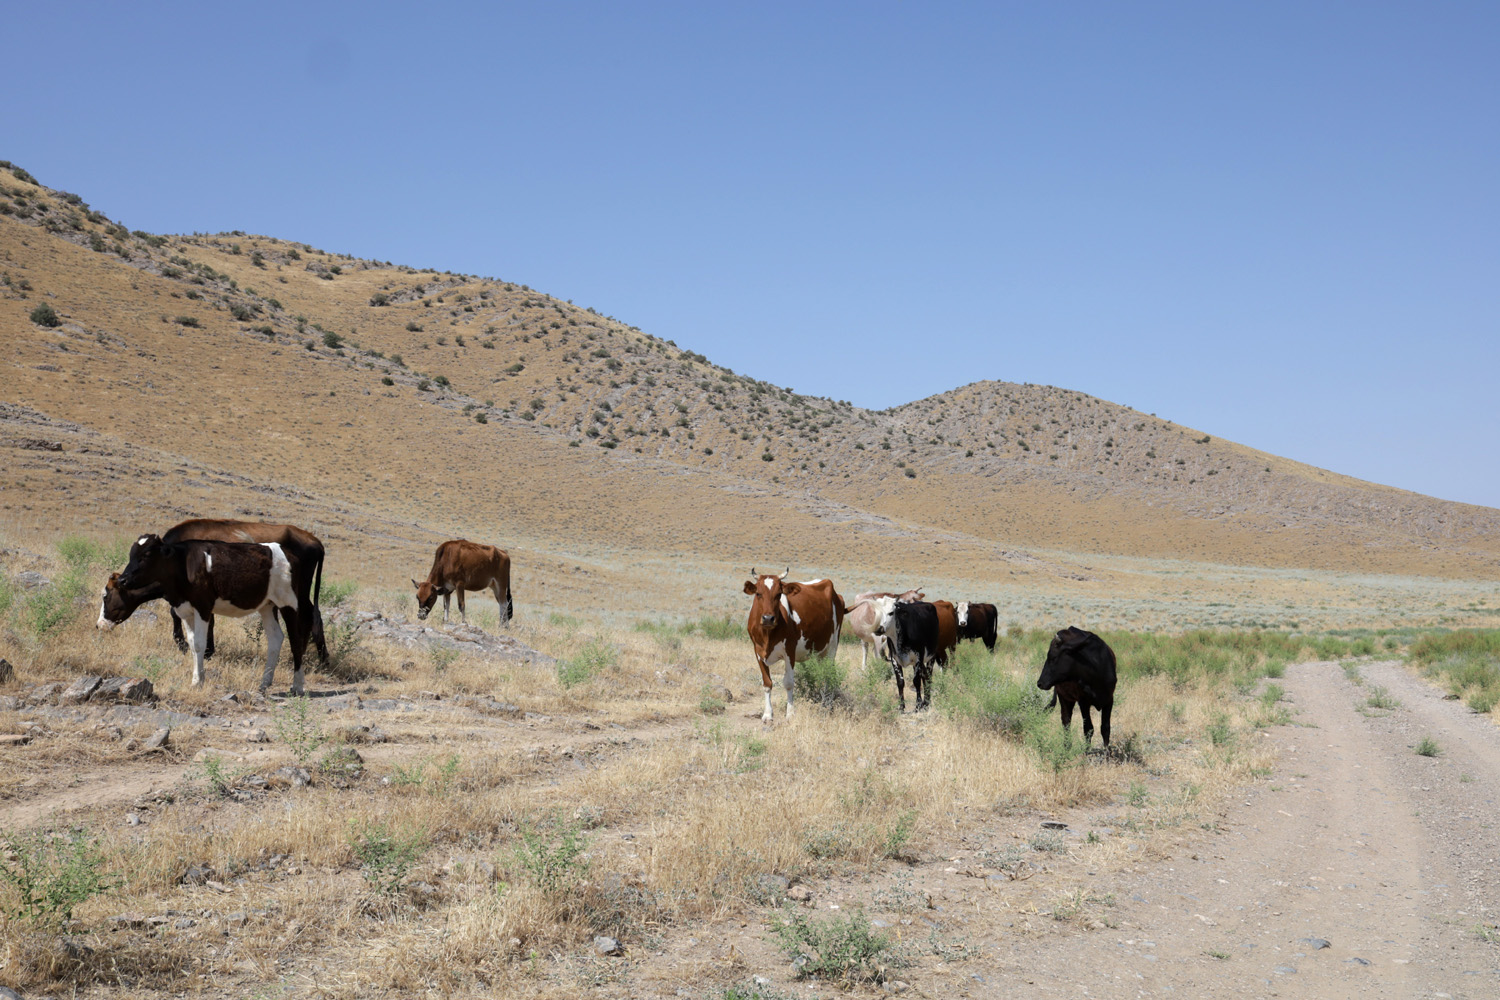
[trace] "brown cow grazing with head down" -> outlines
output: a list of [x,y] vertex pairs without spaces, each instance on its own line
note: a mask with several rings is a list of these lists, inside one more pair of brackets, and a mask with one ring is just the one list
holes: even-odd
[[890,598],[903,603],[923,600],[924,595],[918,587],[900,594],[892,592],[868,592],[859,594],[847,610],[846,620],[852,632],[861,641],[862,657],[862,670],[867,667],[868,653],[873,648],[882,659],[887,658],[886,637],[874,634],[882,615],[876,602],[882,598]]
[[513,601],[510,583],[510,559],[506,551],[490,545],[459,539],[446,541],[439,545],[427,579],[422,583],[412,580],[418,604],[418,618],[424,621],[441,595],[444,609],[444,625],[448,622],[451,595],[456,592],[461,618],[466,625],[465,591],[490,590],[499,604],[501,624],[506,626],[513,617]]
[[844,603],[831,581],[824,579],[801,582],[785,581],[789,569],[779,576],[751,574],[753,579],[745,582],[743,592],[753,597],[747,627],[761,674],[765,698],[762,721],[770,722],[772,718],[770,665],[778,661],[785,662],[784,685],[787,700],[786,717],[792,716],[796,663],[813,655],[835,658],[845,609]]

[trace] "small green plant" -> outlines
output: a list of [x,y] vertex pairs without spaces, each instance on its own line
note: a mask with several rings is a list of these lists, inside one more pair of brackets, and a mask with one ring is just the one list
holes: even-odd
[[1231,957],[1230,953],[1220,950],[1211,950],[1213,949],[1203,952],[1207,956],[1221,961],[1229,959]]
[[458,650],[439,646],[434,646],[429,648],[429,657],[434,673],[442,674],[461,657]]
[[1206,729],[1212,745],[1219,746],[1231,743],[1234,737],[1233,731],[1227,715],[1223,713],[1218,713]]
[[305,695],[288,699],[275,713],[273,725],[277,738],[290,747],[299,763],[305,765],[328,738],[323,731],[321,722],[312,712],[310,701]]
[[578,825],[568,824],[549,834],[535,829],[523,828],[520,832],[522,842],[515,847],[515,863],[543,893],[550,895],[570,892],[586,879],[589,865],[584,855],[587,844]]
[[1424,736],[1416,745],[1414,749],[1416,754],[1425,757],[1436,757],[1440,755],[1442,751],[1438,743],[1429,736]]
[[353,824],[350,835],[351,848],[366,881],[377,894],[390,897],[399,894],[411,869],[427,847],[427,831],[417,828],[395,829],[383,823]]
[[1131,783],[1127,796],[1127,800],[1130,805],[1139,808],[1144,807],[1147,803],[1149,799],[1149,793],[1144,783],[1137,781]]
[[845,669],[834,659],[815,656],[797,665],[794,678],[794,689],[797,696],[806,698],[822,706],[829,707],[836,705],[843,699],[843,688],[846,678]]
[[1357,685],[1363,685],[1364,682],[1362,674],[1358,666],[1353,663],[1346,662],[1341,664],[1342,669],[1345,676],[1349,681]]
[[60,325],[61,319],[49,303],[42,303],[30,310],[30,319],[36,325],[49,328],[54,328]]
[[1275,706],[1285,696],[1285,690],[1280,684],[1267,684],[1259,697],[1262,706],[1269,709]]
[[600,672],[614,667],[617,662],[618,654],[613,646],[597,640],[591,640],[582,647],[574,657],[559,662],[557,669],[558,683],[566,689],[587,682]]
[[10,899],[0,901],[0,911],[7,919],[24,921],[35,927],[56,930],[70,920],[76,907],[92,897],[112,891],[121,882],[117,876],[107,870],[104,856],[95,840],[79,829],[70,835],[47,832],[16,836],[5,834],[0,840],[5,849],[0,852],[0,883],[9,888]]
[[722,714],[726,709],[726,703],[718,697],[709,685],[703,685],[700,694],[699,710],[706,715],[715,715]]
[[212,753],[207,753],[203,758],[199,766],[199,771],[210,792],[221,797],[229,795],[233,785],[234,777],[229,771],[222,756]]
[[886,831],[882,847],[884,856],[892,859],[900,857],[915,828],[915,821],[918,814],[916,809],[909,809],[904,811]]
[[1393,710],[1399,708],[1401,704],[1399,700],[1389,693],[1387,689],[1382,686],[1376,685],[1371,688],[1371,692],[1365,703],[1369,708],[1383,710]]
[[817,977],[844,984],[863,982],[881,983],[887,980],[890,969],[910,964],[908,956],[885,932],[873,927],[862,910],[824,919],[811,919],[796,908],[788,907],[773,930],[784,952],[795,961],[798,978]]
[[1066,849],[1066,844],[1062,834],[1052,831],[1039,831],[1030,837],[1029,844],[1033,851],[1048,853],[1063,853]]

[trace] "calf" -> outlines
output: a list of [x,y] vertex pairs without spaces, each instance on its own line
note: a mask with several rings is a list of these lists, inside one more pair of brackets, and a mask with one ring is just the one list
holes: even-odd
[[747,622],[747,630],[760,671],[764,692],[763,721],[768,722],[773,718],[771,699],[772,685],[770,665],[779,661],[785,663],[784,684],[787,701],[787,719],[792,717],[796,663],[812,655],[836,658],[845,606],[831,581],[824,579],[801,582],[785,581],[789,569],[781,575],[757,575],[752,567],[752,579],[744,583],[743,591],[754,598]]
[[875,636],[874,631],[880,616],[874,601],[880,598],[891,598],[900,602],[922,601],[924,595],[920,589],[914,589],[900,594],[889,592],[868,592],[857,595],[854,604],[848,608],[846,620],[852,632],[861,641],[862,655],[862,670],[866,668],[869,650],[873,647],[879,656],[888,659],[884,636]]
[[959,639],[982,639],[988,651],[993,652],[997,639],[997,629],[998,613],[994,604],[970,602],[965,601],[956,605],[958,633]]
[[284,636],[275,615],[279,611],[290,635],[294,665],[293,694],[304,693],[303,657],[309,636],[312,616],[307,574],[300,573],[278,543],[265,544],[200,541],[166,543],[156,535],[142,536],[132,547],[125,571],[110,576],[101,603],[100,625],[124,621],[141,603],[161,596],[186,623],[194,653],[193,686],[202,685],[209,622],[216,613],[239,618],[254,612],[260,613],[267,638],[267,660],[260,687],[262,693],[270,686]]
[[451,595],[456,592],[462,621],[466,624],[465,591],[491,590],[499,605],[501,624],[506,626],[513,618],[513,601],[510,586],[510,559],[506,551],[490,545],[458,539],[443,542],[439,546],[427,578],[424,582],[411,581],[416,591],[419,619],[424,620],[433,608],[438,597],[442,597],[444,610],[443,621],[448,622]]
[[905,712],[903,667],[913,666],[913,684],[916,696],[915,710],[921,711],[930,705],[931,665],[937,657],[939,641],[938,611],[932,604],[924,602],[897,603],[893,598],[879,598],[881,617],[875,633],[887,638],[889,658],[897,685],[901,709]]
[[1061,720],[1065,730],[1070,724],[1074,703],[1080,706],[1086,744],[1091,742],[1094,730],[1089,708],[1099,707],[1103,745],[1108,748],[1110,739],[1110,721],[1117,678],[1115,653],[1103,640],[1093,633],[1070,626],[1057,632],[1051,643],[1037,685],[1042,690],[1053,689],[1054,695],[1048,706],[1061,701]]

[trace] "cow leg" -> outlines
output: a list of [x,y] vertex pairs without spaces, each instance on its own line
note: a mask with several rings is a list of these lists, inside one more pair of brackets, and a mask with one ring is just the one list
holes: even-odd
[[930,663],[924,659],[914,668],[914,687],[916,694],[916,702],[915,711],[924,711],[930,703],[930,691],[932,668]]
[[317,649],[321,663],[326,665],[331,661],[325,639],[323,621],[320,609],[315,605],[311,605],[311,616],[310,630],[311,638]]
[[188,652],[191,648],[189,640],[184,638],[183,625],[183,621],[182,617],[178,615],[175,609],[169,609],[171,615],[174,641],[181,652]]
[[1093,737],[1094,728],[1091,716],[1091,705],[1087,702],[1080,702],[1079,706],[1086,745],[1090,745]]
[[794,657],[789,653],[786,660],[786,667],[783,681],[786,694],[786,718],[790,720],[793,713],[793,702],[795,675],[795,664]]
[[509,613],[507,605],[508,601],[502,598],[498,579],[493,579],[489,588],[495,597],[499,606],[499,612],[500,622],[502,626],[508,625],[509,619]]
[[867,667],[867,662],[870,646],[869,641],[862,639],[861,642],[861,646],[862,656],[861,667],[862,673]]
[[1059,696],[1061,720],[1064,729],[1070,728],[1075,701],[1070,698]]
[[206,648],[204,653],[205,659],[212,658],[215,652],[214,635],[214,624],[215,620],[214,616],[210,615],[207,620],[206,626],[207,632]]
[[458,606],[463,624],[467,625],[466,612],[465,591],[460,587],[456,592]]
[[192,685],[196,687],[204,684],[204,663],[208,632],[207,622],[193,609],[188,620],[188,627],[190,631],[193,649],[194,665]]
[[446,593],[442,595],[443,599],[444,614],[443,615],[443,623],[448,625],[450,606],[450,595]]
[[277,620],[275,609],[268,605],[260,611],[267,644],[266,664],[259,689],[263,695],[272,684],[283,640],[283,632]]
[[765,661],[758,658],[758,663],[762,678],[764,697],[764,709],[761,717],[763,722],[772,722],[772,704],[771,700],[772,682],[768,666]]
[[305,693],[304,670],[303,661],[311,627],[310,615],[291,608],[282,608],[281,613],[290,636],[294,669],[291,693],[296,696],[301,696]]
[[898,698],[900,705],[900,709],[904,714],[905,710],[904,689],[905,684],[902,666],[897,658],[893,657],[890,662],[898,690]]
[[1108,748],[1110,744],[1110,718],[1112,710],[1112,701],[1106,701],[1099,706],[1100,714],[1100,725],[1103,747]]

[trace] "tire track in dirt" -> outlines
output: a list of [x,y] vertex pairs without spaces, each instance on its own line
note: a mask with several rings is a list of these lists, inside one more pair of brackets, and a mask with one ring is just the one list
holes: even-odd
[[[1403,704],[1390,714],[1360,712],[1371,692],[1347,679],[1336,663],[1291,665],[1283,684],[1296,711],[1294,722],[1266,734],[1279,752],[1275,772],[1226,808],[1217,838],[1201,834],[1172,856],[1096,882],[1093,892],[1116,892],[1121,927],[1095,934],[1016,940],[997,979],[1044,995],[1346,998],[1351,996],[1488,998],[1500,995],[1500,948],[1481,939],[1475,928],[1498,919],[1496,860],[1500,858],[1500,730],[1391,663],[1361,665],[1366,681],[1386,686]],[[1437,759],[1415,755],[1411,745],[1429,732],[1445,750]]]

